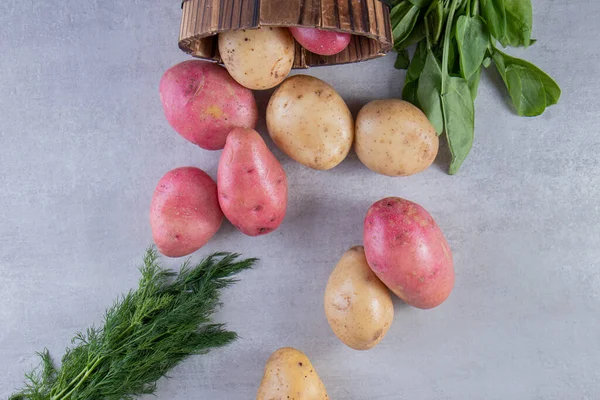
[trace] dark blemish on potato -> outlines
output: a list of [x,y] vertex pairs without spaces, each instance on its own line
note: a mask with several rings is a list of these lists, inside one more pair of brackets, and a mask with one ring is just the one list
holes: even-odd
[[264,228],[259,228],[258,231],[259,234],[266,233],[270,231],[270,228],[268,228],[262,227]]
[[379,328],[381,329],[379,329],[374,333],[373,337],[373,341],[377,341],[381,336],[383,333],[383,329]]
[[316,90],[315,93],[317,96],[321,96],[322,92],[321,90]]
[[270,219],[270,222],[274,222],[275,220],[274,216],[273,218]]
[[178,234],[174,235],[174,239],[177,240],[181,239],[180,238],[180,236],[181,235]]
[[246,41],[246,42],[250,40],[247,36],[246,38],[245,36],[244,41]]
[[297,99],[302,99],[303,97],[303,95],[301,94],[297,96]]
[[258,205],[254,207],[253,211],[258,212],[259,212],[263,210],[263,206],[262,205]]
[[303,363],[302,362],[297,363],[300,364],[298,365],[302,367],[303,365]]
[[250,173],[252,173],[256,170],[254,168],[250,168],[245,172]]
[[274,29],[271,27],[268,29],[272,31]]

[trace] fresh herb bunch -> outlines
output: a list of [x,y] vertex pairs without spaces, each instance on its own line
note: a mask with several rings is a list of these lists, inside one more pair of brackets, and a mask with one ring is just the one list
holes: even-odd
[[55,368],[47,351],[40,354],[42,362],[37,369],[26,375],[25,388],[11,396],[10,400],[52,400],[99,399],[112,400],[131,399],[144,394],[153,394],[156,389],[156,381],[163,376],[172,368],[190,355],[207,353],[212,348],[223,346],[236,339],[236,333],[225,330],[223,325],[213,323],[211,317],[219,305],[219,291],[235,282],[232,276],[252,266],[257,259],[237,260],[239,254],[215,253],[194,266],[187,262],[182,266],[178,274],[161,268],[157,263],[157,252],[151,247],[145,257],[138,289],[123,296],[106,312],[103,328],[89,328],[86,333],[78,333],[72,341],[75,346],[68,349],[63,357],[60,369]]
[[[407,69],[402,97],[423,110],[439,135],[445,132],[452,157],[449,173],[456,174],[471,149],[474,135],[474,101],[476,97],[482,69],[493,63],[499,72],[507,88],[517,113],[522,116],[536,116],[542,114],[548,106],[554,105],[559,101],[561,90],[554,80],[541,70],[527,61],[509,56],[498,49],[498,42],[504,47],[528,47],[536,41],[531,38],[532,26],[532,6],[530,0],[397,0],[385,2],[392,6],[390,17],[393,29],[394,47],[397,52],[396,69]],[[416,44],[415,52],[411,60],[407,48]]]

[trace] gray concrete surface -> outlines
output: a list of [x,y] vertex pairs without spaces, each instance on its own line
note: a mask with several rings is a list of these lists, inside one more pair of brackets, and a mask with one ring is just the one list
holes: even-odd
[[[509,109],[496,72],[485,73],[477,103],[476,138],[473,151],[458,177],[445,174],[448,157],[444,148],[436,165],[420,175],[396,180],[376,175],[363,167],[354,155],[330,172],[310,171],[275,151],[289,175],[290,197],[287,219],[276,233],[260,238],[246,237],[227,224],[194,259],[218,249],[262,257],[259,265],[224,295],[224,306],[217,318],[242,336],[234,345],[187,361],[159,383],[158,399],[253,399],[268,355],[280,346],[294,346],[308,353],[333,399],[364,400],[418,399],[422,400],[507,399],[600,399],[600,184],[598,106],[600,52],[598,48],[600,1],[534,0],[537,45],[521,53],[555,76],[565,91],[561,103],[537,119],[519,118]],[[0,9],[0,398],[7,397],[37,360],[34,353],[47,346],[56,358],[61,355],[75,331],[101,322],[102,313],[117,295],[136,285],[140,258],[152,239],[147,218],[149,203],[156,181],[169,169],[185,165],[199,166],[215,176],[219,153],[200,150],[182,139],[166,124],[156,87],[163,71],[186,57],[176,47],[180,10],[177,0],[147,1],[3,0]],[[426,206],[443,229],[454,252],[457,279],[454,292],[446,303],[432,311],[420,311],[396,302],[396,319],[384,342],[369,352],[354,352],[339,342],[330,330],[322,310],[322,297],[328,275],[341,254],[350,246],[360,243],[362,218],[371,203],[387,195],[403,196]],[[315,69],[308,71],[334,85],[355,111],[371,99],[399,96],[404,74],[394,70],[392,56],[363,64]],[[257,94],[263,111],[269,93]],[[176,266],[180,260],[165,260],[165,265]]]

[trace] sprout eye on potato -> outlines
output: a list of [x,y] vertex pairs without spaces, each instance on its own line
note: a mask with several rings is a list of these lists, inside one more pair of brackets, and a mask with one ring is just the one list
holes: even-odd
[[255,29],[234,30],[223,32],[218,35],[218,46],[221,57],[225,66],[233,78],[244,87],[255,90],[262,90],[274,87],[283,81],[291,71],[294,62],[295,52],[295,41],[287,28],[267,27],[262,27]]
[[362,163],[370,169],[381,174],[391,176],[407,176],[423,171],[432,164],[438,152],[439,140],[434,128],[421,110],[406,101],[394,99],[372,101],[363,107],[357,116],[355,150]]
[[344,160],[351,148],[354,138],[354,123],[351,113],[343,99],[331,86],[319,79],[305,75],[295,75],[285,80],[272,95],[267,106],[267,127],[270,135],[276,145],[291,158],[304,165],[314,169],[323,170],[331,169]]

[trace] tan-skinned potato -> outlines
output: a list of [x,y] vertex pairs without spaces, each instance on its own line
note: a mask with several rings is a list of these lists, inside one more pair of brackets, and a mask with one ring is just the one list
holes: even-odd
[[392,323],[394,315],[394,309],[389,289],[379,279],[370,268],[366,260],[363,246],[354,246],[344,254],[329,277],[325,293],[324,302],[325,313],[329,323],[336,336],[344,343],[355,350],[367,350],[372,348],[382,340],[388,331]]
[[335,89],[320,79],[305,75],[295,75],[285,80],[272,95],[267,107],[266,117],[269,134],[276,145],[291,158],[304,165],[317,170],[327,170],[336,166],[345,159],[352,146],[354,139],[354,122],[350,111],[344,101]]
[[257,29],[232,30],[219,33],[218,38],[219,52],[226,68],[234,79],[244,87],[254,90],[263,90],[275,87],[287,77],[292,68],[295,55],[295,41],[287,28],[271,27],[262,27]]
[[362,163],[374,172],[390,176],[407,176],[423,171],[433,163],[438,152],[439,144],[439,139],[433,127],[423,112],[413,105],[405,101],[396,99],[385,99],[370,102],[361,109],[356,120],[356,131],[355,150]]
[[329,400],[325,387],[312,364],[306,355],[302,352],[293,348],[287,347],[277,350],[270,356],[266,364],[263,377],[260,384],[256,398],[257,400]]

